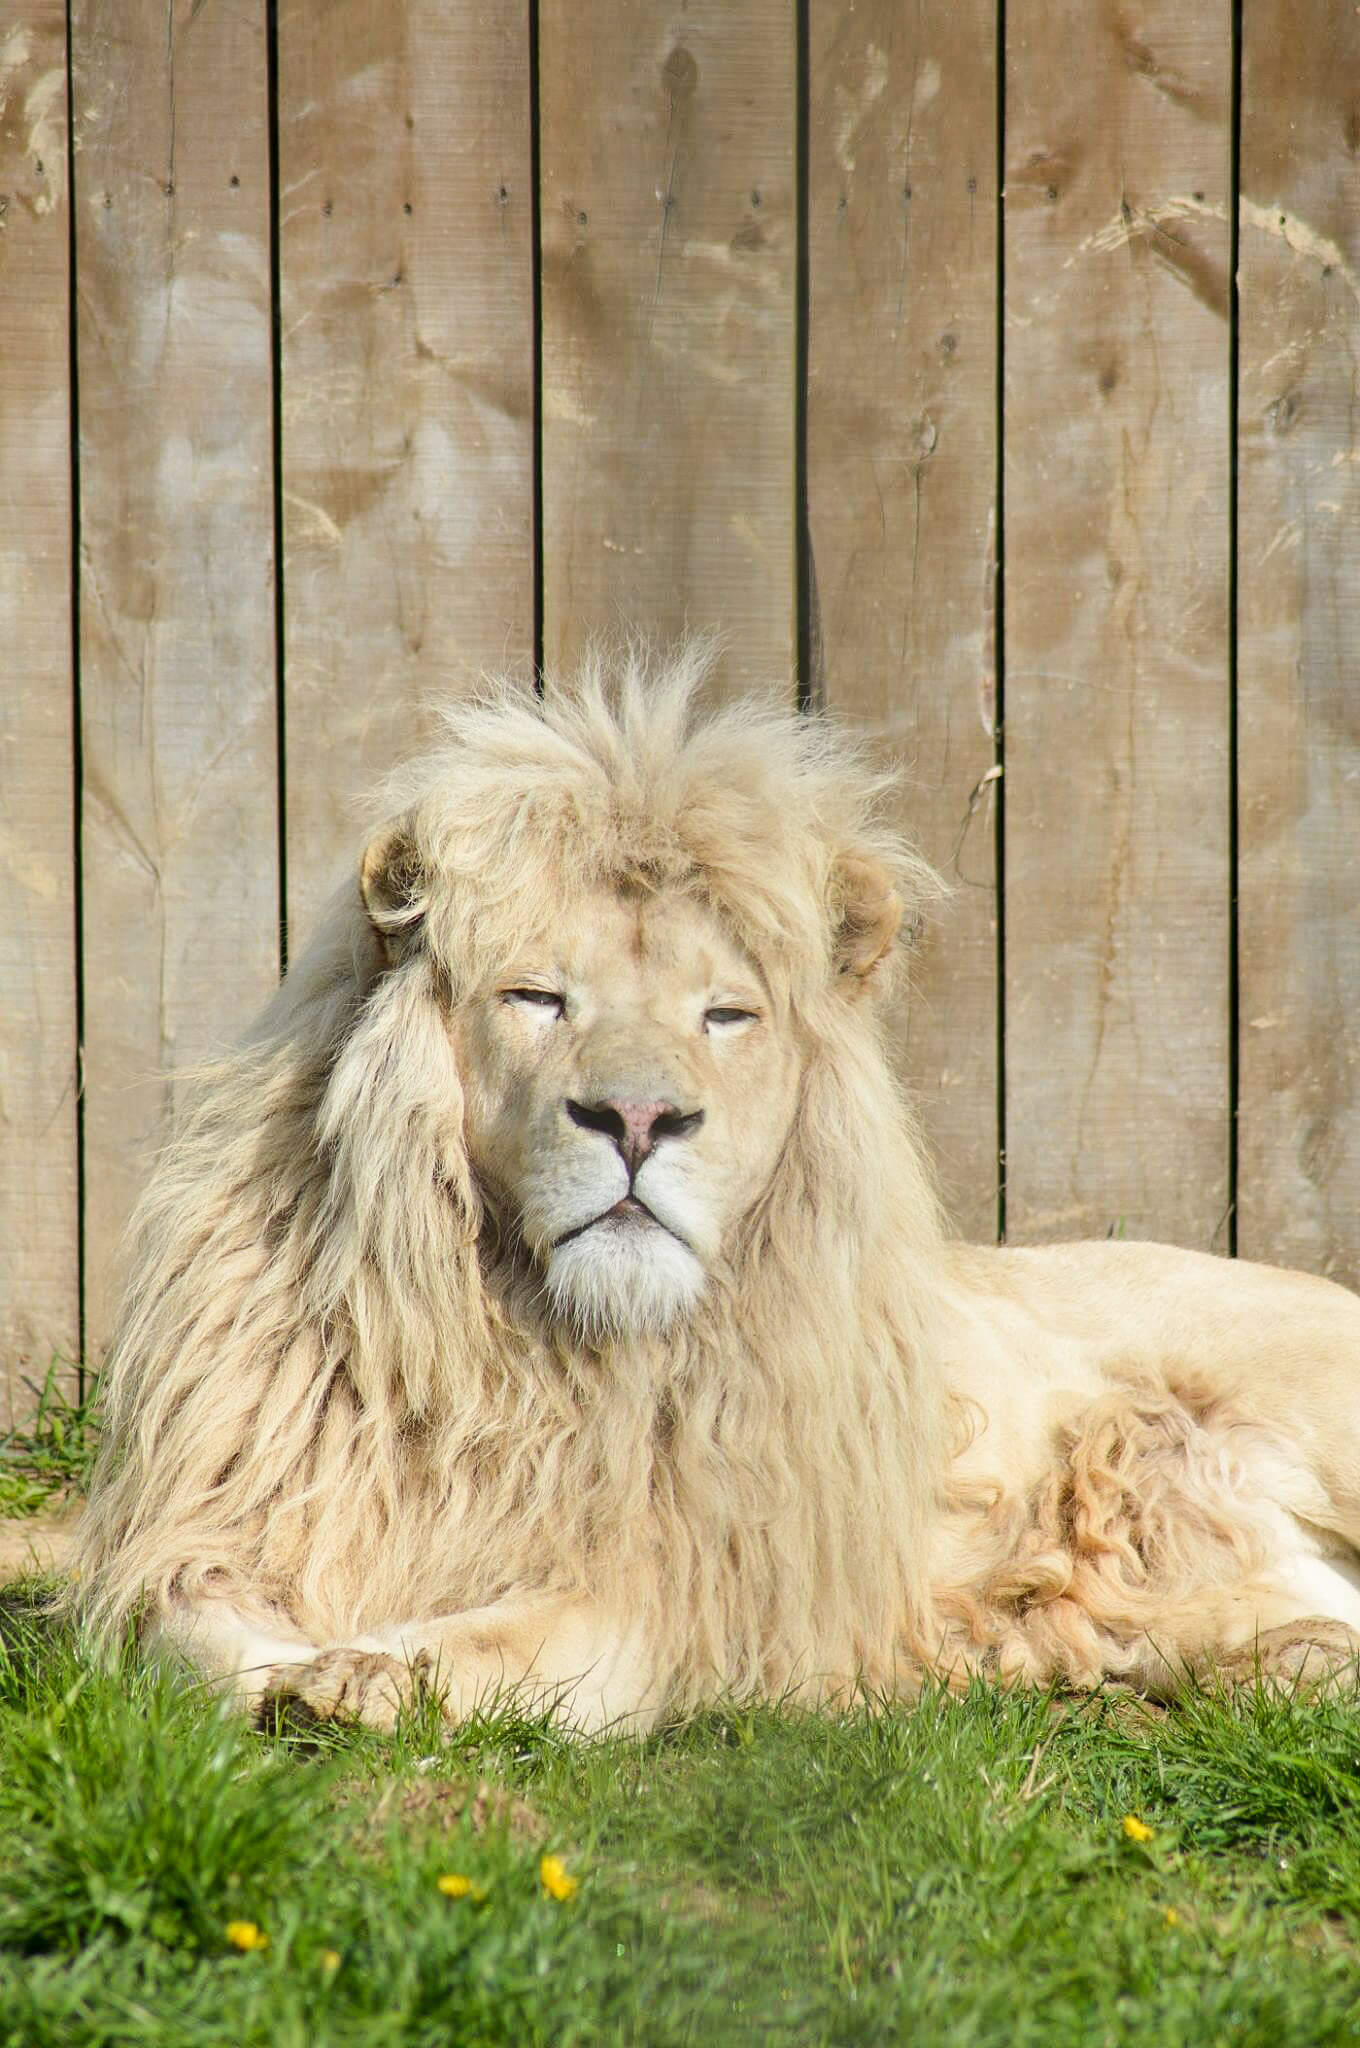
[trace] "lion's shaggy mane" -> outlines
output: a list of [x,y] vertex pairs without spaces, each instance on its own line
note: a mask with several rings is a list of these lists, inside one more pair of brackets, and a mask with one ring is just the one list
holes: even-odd
[[[387,786],[381,812],[401,816],[412,862],[381,933],[349,881],[243,1047],[201,1075],[135,1222],[131,1283],[105,1386],[106,1438],[85,1532],[81,1604],[106,1629],[144,1603],[219,1595],[272,1602],[315,1642],[538,1589],[583,1590],[646,1631],[659,1696],[686,1706],[724,1689],[781,1691],[833,1675],[887,1688],[930,1647],[925,1545],[942,1466],[942,1394],[918,1334],[941,1228],[910,1112],[889,1071],[876,1003],[849,1001],[835,983],[833,952],[846,855],[880,864],[910,907],[932,886],[929,872],[883,821],[876,782],[855,744],[832,724],[749,702],[698,715],[702,659],[688,654],[650,675],[639,658],[608,682],[599,662],[542,699],[504,685],[447,711],[442,745]],[[502,1283],[502,1227],[473,1176],[460,1137],[460,1085],[443,1016],[542,908],[599,879],[688,890],[716,910],[779,990],[807,1053],[799,1112],[773,1182],[693,1317],[667,1337],[590,1345],[546,1321],[538,1303]]]

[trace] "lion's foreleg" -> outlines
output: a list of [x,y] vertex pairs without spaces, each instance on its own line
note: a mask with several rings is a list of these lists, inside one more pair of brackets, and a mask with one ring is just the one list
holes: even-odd
[[414,1675],[439,1699],[447,1719],[461,1722],[476,1709],[510,1702],[533,1713],[548,1711],[582,1733],[618,1726],[641,1730],[652,1723],[660,1704],[641,1626],[621,1623],[583,1597],[543,1595],[506,1599],[490,1606],[366,1635],[352,1646],[355,1655],[382,1655]]
[[235,1696],[246,1708],[256,1709],[267,1693],[278,1691],[287,1674],[300,1671],[317,1657],[318,1649],[270,1602],[225,1594],[170,1600],[145,1617],[140,1633],[144,1653],[189,1665],[205,1682]]

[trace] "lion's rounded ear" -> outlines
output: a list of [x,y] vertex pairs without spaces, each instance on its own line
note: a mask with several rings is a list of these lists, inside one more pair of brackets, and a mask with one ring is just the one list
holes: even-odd
[[427,877],[409,826],[404,820],[379,832],[366,848],[360,866],[360,891],[367,914],[391,961],[396,962],[418,936],[427,906]]
[[848,992],[857,992],[866,986],[893,945],[902,920],[903,904],[886,870],[870,857],[846,853],[837,858],[832,874],[832,907],[835,920],[834,955],[837,974],[843,978]]

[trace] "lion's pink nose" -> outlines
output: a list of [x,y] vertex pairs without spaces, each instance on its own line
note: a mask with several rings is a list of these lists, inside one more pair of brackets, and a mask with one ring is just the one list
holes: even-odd
[[566,1113],[579,1127],[603,1132],[616,1146],[633,1175],[662,1138],[687,1136],[702,1124],[703,1110],[685,1112],[672,1102],[661,1100],[642,1101],[624,1098],[609,1098],[587,1103],[567,1099]]

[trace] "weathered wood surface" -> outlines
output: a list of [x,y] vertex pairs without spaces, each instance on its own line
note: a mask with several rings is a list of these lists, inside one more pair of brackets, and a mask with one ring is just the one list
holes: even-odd
[[0,731],[0,1159],[0,1429],[29,1401],[24,1380],[42,1380],[54,1352],[77,1359],[79,1323],[71,608],[65,9],[58,0],[35,0],[0,30],[0,485],[0,601],[3,605],[6,679]]
[[432,705],[492,669],[531,667],[533,645],[532,204],[527,18],[520,0],[375,5],[372,0],[283,0],[279,13],[287,895],[292,943],[304,940],[317,908],[358,856],[353,800],[429,729]]
[[227,1044],[275,982],[278,964],[267,96],[264,10],[159,0],[78,0],[73,10],[82,543],[80,589],[86,1053],[87,1332],[92,1360],[108,1335],[113,1256],[165,1106],[167,1072]]
[[1244,1256],[1308,1267],[1360,1285],[1360,471],[1355,429],[1360,403],[1360,15],[1322,0],[1253,0],[1244,17],[1240,241],[1240,339],[1238,604],[1240,1057],[1238,1245]]
[[544,634],[547,665],[572,663],[590,636],[632,627],[666,640],[689,628],[719,627],[726,645],[722,674],[728,687],[790,684],[795,654],[794,552],[795,56],[792,15],[778,0],[696,0],[681,9],[653,0],[616,10],[543,0],[540,9]]
[[[901,1031],[952,1206],[971,1234],[991,1233],[997,1143],[992,616],[996,284],[1004,269],[1007,1224],[1016,1239],[1121,1229],[1225,1247],[1228,1092],[1228,11],[1118,0],[1010,0],[1004,265],[994,245],[996,0],[811,0],[808,497],[818,616],[811,682],[904,763],[901,816],[955,883],[928,932]],[[166,1100],[165,1074],[234,1035],[276,974],[281,849],[297,938],[355,854],[352,800],[486,666],[528,668],[534,640],[534,344],[530,20],[517,0],[280,0],[279,33],[286,844],[279,839],[266,9],[197,0],[74,0],[88,1304],[94,1363],[107,1332],[109,1260]],[[728,638],[723,687],[787,683],[795,658],[797,276],[795,22],[774,0],[569,10],[540,0],[543,635],[551,664],[630,624],[660,636],[715,624]],[[1360,15],[1322,0],[1253,0],[1244,17],[1238,454],[1239,1247],[1360,1282]],[[75,1347],[80,1323],[64,6],[20,0],[0,26],[0,1422],[18,1381]]]
[[1005,861],[1007,1229],[1015,1239],[1122,1232],[1226,1249],[1228,1126],[1228,711],[1226,630],[1229,11],[1151,0],[1135,20],[1114,0],[1019,0],[1008,8],[1005,272]]
[[891,0],[866,0],[849,12],[836,0],[813,0],[810,21],[810,286],[808,492],[824,701],[864,724],[900,765],[900,815],[906,828],[953,886],[952,899],[927,924],[898,1028],[902,1069],[921,1107],[951,1213],[969,1236],[993,1237],[997,1218],[997,952],[994,827],[994,537],[996,451],[996,0],[937,0],[908,11]]

